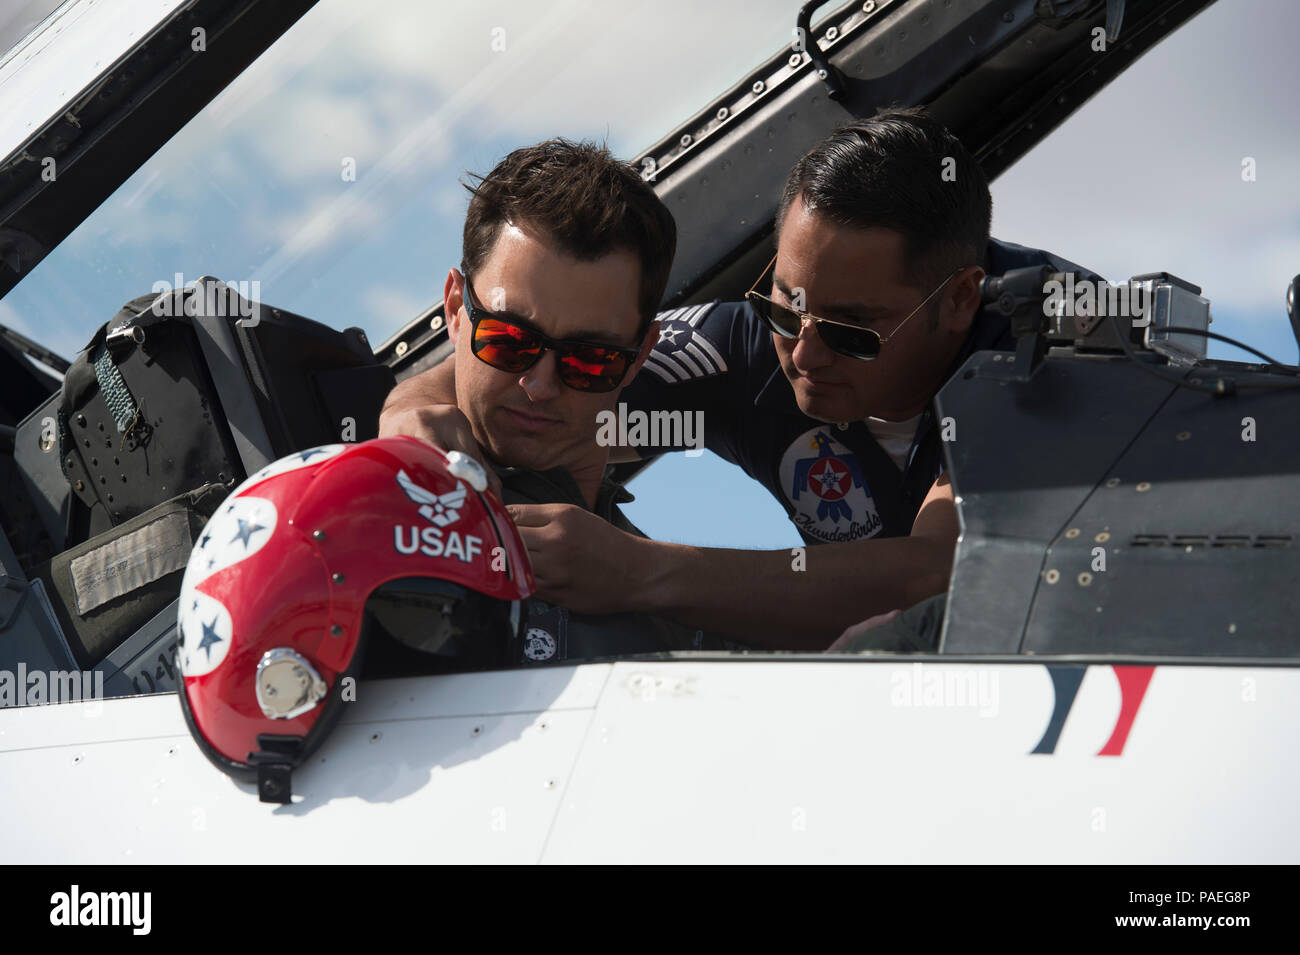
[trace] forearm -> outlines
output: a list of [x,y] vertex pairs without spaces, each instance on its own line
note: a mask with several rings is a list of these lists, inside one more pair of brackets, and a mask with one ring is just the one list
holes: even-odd
[[437,405],[456,405],[454,370],[454,361],[447,360],[432,368],[408,378],[396,386],[386,400],[380,415],[381,434],[384,433],[385,422],[391,421],[409,412]]
[[823,650],[848,626],[873,615],[904,608],[947,588],[953,554],[952,542],[925,537],[911,537],[801,548],[790,551],[751,551],[703,548],[643,540],[640,558],[647,572],[644,585],[631,591],[632,611],[661,614],[692,626],[731,636],[752,646],[770,649]]

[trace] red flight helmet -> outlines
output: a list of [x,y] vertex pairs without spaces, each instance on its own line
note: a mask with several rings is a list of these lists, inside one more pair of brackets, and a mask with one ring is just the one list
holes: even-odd
[[404,436],[312,448],[278,460],[250,477],[222,503],[192,550],[180,592],[177,658],[183,681],[179,694],[188,726],[210,761],[237,779],[256,780],[262,801],[289,802],[291,773],[324,739],[340,715],[347,688],[355,685],[367,636],[383,607],[398,593],[405,611],[386,632],[409,647],[472,667],[507,665],[523,626],[523,605],[535,587],[521,537],[476,461],[458,452],[446,453],[418,439]]

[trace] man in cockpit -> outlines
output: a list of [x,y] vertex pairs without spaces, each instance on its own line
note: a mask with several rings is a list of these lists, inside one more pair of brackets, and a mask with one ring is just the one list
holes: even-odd
[[[810,548],[806,553],[700,548],[634,538],[576,508],[557,505],[516,509],[514,515],[550,598],[583,610],[650,612],[776,649],[822,650],[849,625],[920,602],[947,589],[959,526],[950,486],[942,471],[943,423],[935,421],[930,407],[935,393],[974,349],[1012,347],[1008,323],[979,308],[982,276],[1034,264],[1076,268],[1052,255],[990,240],[991,200],[984,174],[957,138],[920,109],[890,109],[840,128],[804,155],[790,172],[776,218],[777,254],[756,278],[746,301],[697,305],[660,314],[659,340],[623,399],[631,410],[703,411],[706,446],[759,480],[782,504]],[[389,402],[422,407],[448,399],[450,369],[435,368],[400,385]],[[424,433],[437,443],[474,452],[461,435],[434,427]],[[670,447],[640,447],[646,457]]]
[[[596,415],[612,408],[659,338],[655,312],[665,288],[676,243],[676,226],[667,208],[633,168],[593,145],[554,140],[513,151],[473,186],[464,227],[461,268],[448,270],[443,299],[454,354],[456,406],[436,408],[389,400],[381,417],[381,434],[442,435],[441,445],[481,447],[507,504],[562,506],[583,512],[622,536],[640,536],[616,505],[631,496],[605,477],[609,449],[596,442]],[[634,619],[577,614],[537,599],[529,607],[530,627],[522,662],[552,662],[570,658],[700,647],[706,638],[699,630],[641,614]],[[544,593],[552,570],[543,563],[533,569]]]

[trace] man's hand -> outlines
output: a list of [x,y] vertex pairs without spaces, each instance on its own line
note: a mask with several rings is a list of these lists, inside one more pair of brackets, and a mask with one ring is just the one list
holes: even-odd
[[636,594],[646,577],[643,547],[648,542],[620,530],[591,512],[570,504],[544,504],[540,505],[512,505],[506,508],[518,527],[528,553],[540,598],[577,612],[592,614],[622,612],[636,609]]
[[807,553],[807,565],[794,563],[790,550],[760,551],[707,548],[643,539],[618,530],[592,513],[571,505],[521,505],[508,508],[525,542],[542,598],[585,613],[632,612],[665,616],[692,627],[732,637],[756,648],[820,652],[838,635],[851,638],[892,618],[885,608],[908,607],[947,588],[959,525],[949,480],[942,476],[932,487],[908,537],[825,544]]
[[825,652],[830,653],[846,652],[856,638],[872,630],[891,622],[899,616],[902,610],[896,609],[887,613],[874,616],[849,627],[829,646]]
[[483,466],[491,488],[500,496],[501,492],[501,481],[489,465],[485,455],[474,436],[469,421],[455,405],[432,405],[416,407],[402,407],[385,410],[380,419],[379,437],[407,435],[419,438],[445,451],[460,451],[472,457]]

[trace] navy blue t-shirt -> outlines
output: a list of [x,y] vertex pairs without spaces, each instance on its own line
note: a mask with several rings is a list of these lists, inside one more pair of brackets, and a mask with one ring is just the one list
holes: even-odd
[[[713,302],[660,313],[660,341],[638,375],[621,396],[630,411],[680,411],[684,415],[703,412],[704,446],[742,469],[772,492],[808,544],[909,535],[918,509],[943,468],[940,435],[931,407],[922,416],[903,470],[879,445],[864,420],[840,425],[823,423],[802,414],[778,359],[769,329],[746,302]],[[1080,267],[1043,251],[991,240],[984,267],[990,276],[1013,269],[1045,264],[1062,271]],[[951,374],[976,350],[1014,348],[1007,318],[980,310]],[[644,456],[675,448],[662,442],[656,447],[640,449]]]

